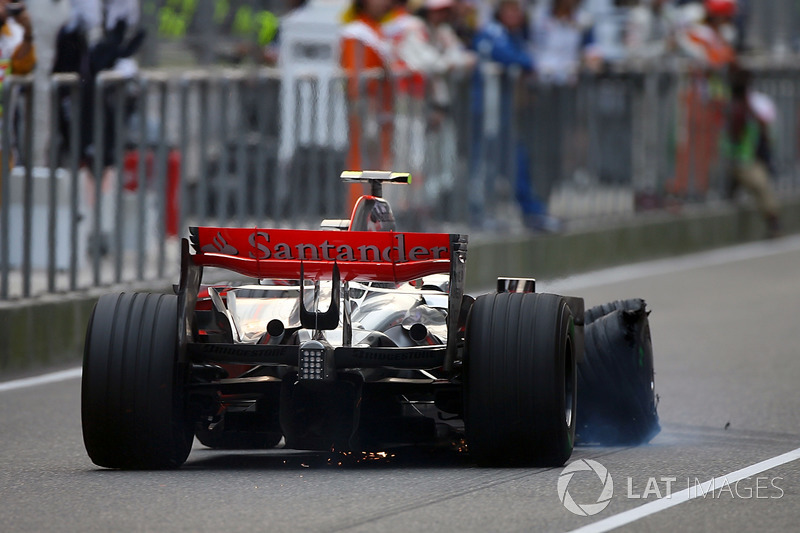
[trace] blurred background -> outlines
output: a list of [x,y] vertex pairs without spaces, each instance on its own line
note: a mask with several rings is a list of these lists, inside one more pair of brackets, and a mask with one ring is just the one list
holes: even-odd
[[1,49],[7,61],[31,38],[37,56],[33,71],[4,70],[0,223],[0,301],[112,284],[171,279],[177,270],[177,241],[189,225],[247,225],[315,228],[322,218],[345,218],[359,189],[344,187],[337,178],[343,169],[388,169],[413,172],[410,188],[386,188],[401,229],[464,232],[490,240],[567,234],[622,222],[636,226],[647,213],[688,213],[721,205],[751,206],[762,221],[758,234],[771,238],[793,230],[779,211],[800,192],[800,61],[800,0],[354,0],[46,0],[26,0],[27,27],[15,3],[6,2],[5,33],[17,39]]

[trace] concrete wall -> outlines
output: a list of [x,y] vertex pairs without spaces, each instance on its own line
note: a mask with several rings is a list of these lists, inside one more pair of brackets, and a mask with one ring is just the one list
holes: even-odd
[[[469,245],[467,279],[467,288],[493,287],[497,276],[524,276],[545,279],[638,261],[673,256],[761,239],[766,234],[763,222],[755,210],[725,204],[718,207],[686,208],[680,213],[653,213],[601,227],[555,235],[532,235],[496,240],[485,236],[473,238]],[[0,303],[0,376],[81,360],[86,326],[96,300],[103,291],[95,290],[89,294],[55,295],[28,301]],[[783,203],[783,233],[800,233],[800,197]]]
[[[673,256],[762,239],[766,233],[766,227],[760,215],[751,208],[721,204],[717,207],[685,208],[679,213],[657,212],[639,215],[634,218],[585,230],[556,235],[536,235],[502,240],[470,239],[467,268],[467,287],[493,287],[495,276],[513,276],[545,279],[633,262]],[[784,201],[782,209],[782,230],[784,234],[800,232],[800,198]]]

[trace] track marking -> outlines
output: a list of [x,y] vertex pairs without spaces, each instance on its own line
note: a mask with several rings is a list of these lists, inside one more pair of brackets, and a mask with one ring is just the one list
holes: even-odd
[[57,382],[64,381],[81,377],[82,371],[82,367],[78,367],[70,369],[32,377],[13,380],[4,382],[0,382],[0,392],[8,391],[37,386]]
[[662,498],[643,505],[571,531],[570,533],[602,533],[620,527],[701,496],[716,487],[722,486],[726,483],[729,485],[744,479],[793,461],[800,459],[800,447],[789,452],[755,464],[725,475],[709,480],[699,485],[688,488],[673,494],[667,498]]

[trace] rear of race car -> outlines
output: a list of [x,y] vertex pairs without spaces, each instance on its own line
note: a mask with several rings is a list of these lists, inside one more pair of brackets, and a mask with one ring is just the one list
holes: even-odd
[[[569,457],[576,440],[578,365],[584,363],[583,299],[536,293],[533,279],[499,278],[496,292],[473,298],[464,292],[468,237],[459,234],[398,232],[389,205],[381,196],[381,184],[409,182],[405,173],[343,173],[345,181],[368,181],[373,193],[360,199],[349,220],[323,221],[323,230],[195,227],[181,244],[181,277],[173,295],[123,294],[102,296],[87,328],[82,395],[84,442],[94,463],[110,468],[174,468],[186,461],[194,436],[210,448],[284,448],[329,451],[374,451],[393,446],[467,440],[470,455],[481,465],[533,464],[562,465]],[[237,285],[202,286],[203,270],[222,268],[251,280]]]
[[[272,427],[279,427],[287,448],[348,450],[432,440],[436,435],[435,419],[422,414],[440,398],[457,396],[457,386],[448,379],[463,343],[462,303],[466,240],[462,235],[348,231],[309,231],[227,228],[192,228],[191,253],[185,248],[181,293],[185,302],[179,320],[184,326],[186,360],[194,367],[226,370],[226,365],[248,365],[245,373],[189,386],[194,405],[205,405],[199,429],[201,440],[211,433],[229,432],[218,441],[231,445],[246,434],[227,420],[234,397],[248,407],[237,417],[256,419],[261,404],[272,412]],[[191,298],[203,267],[223,267],[258,280],[260,284],[228,289],[223,296],[212,288],[212,308],[198,312]],[[253,397],[270,388],[278,404]],[[217,382],[225,385],[225,395],[215,388]]]

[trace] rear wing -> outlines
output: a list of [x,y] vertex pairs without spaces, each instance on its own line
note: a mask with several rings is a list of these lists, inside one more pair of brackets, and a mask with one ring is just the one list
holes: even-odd
[[335,264],[343,281],[383,281],[404,282],[439,273],[450,273],[452,263],[457,262],[457,255],[466,253],[467,237],[460,234],[357,231],[338,232],[319,230],[298,230],[247,228],[191,227],[190,242],[196,253],[190,257],[194,265],[223,268],[254,278],[300,279],[301,266],[305,277],[312,280],[332,279]]
[[179,356],[181,361],[186,361],[186,345],[193,330],[194,310],[204,267],[220,267],[254,278],[298,279],[356,281],[379,281],[408,282],[431,274],[448,273],[450,278],[447,321],[448,333],[446,352],[443,367],[448,371],[452,370],[459,343],[458,331],[466,316],[463,303],[466,267],[467,236],[458,234],[436,234],[399,232],[291,230],[248,228],[190,227],[190,239],[182,239],[181,279],[178,291],[180,311],[179,324]]

